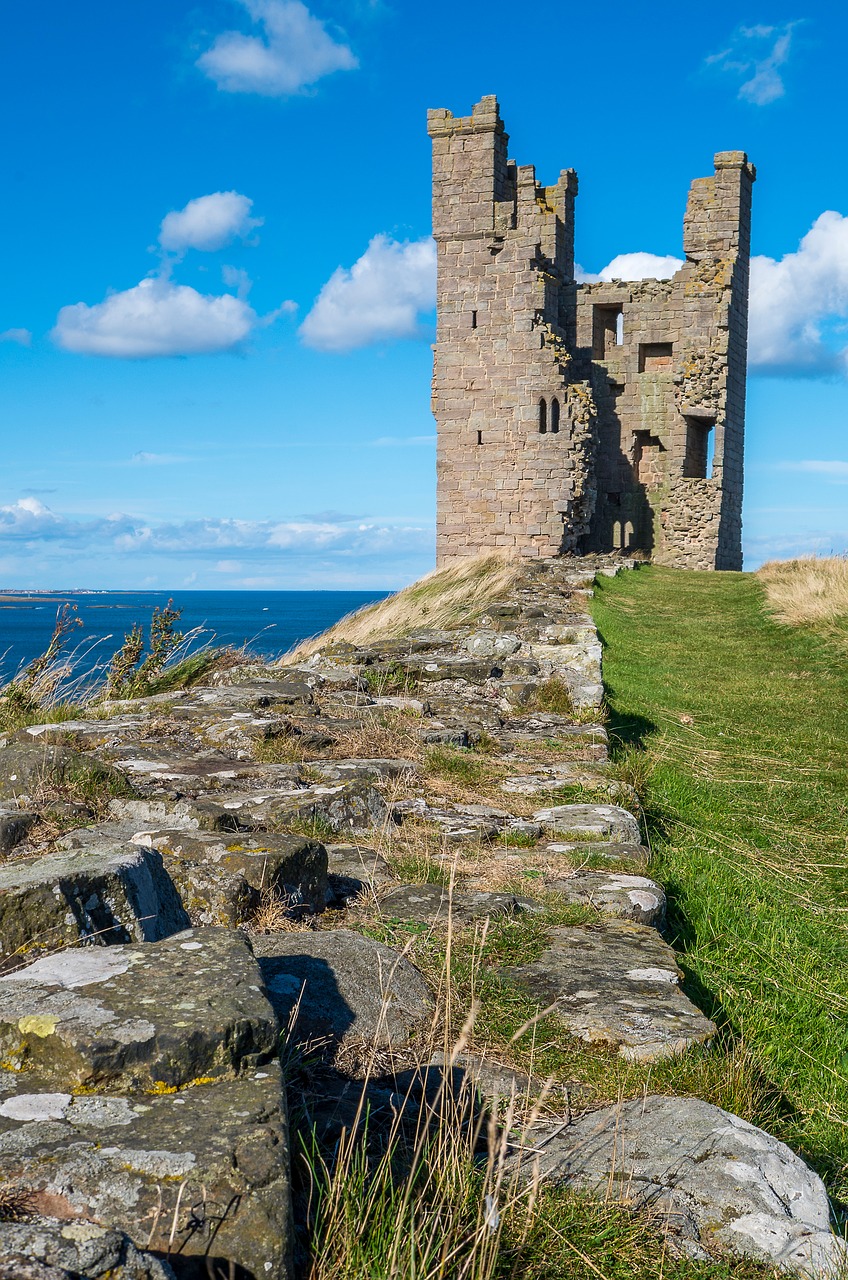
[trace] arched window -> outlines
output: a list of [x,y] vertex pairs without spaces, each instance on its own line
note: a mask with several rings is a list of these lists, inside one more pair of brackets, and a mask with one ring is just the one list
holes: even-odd
[[540,398],[539,403],[539,432],[543,434],[547,432],[547,404],[545,398]]
[[560,424],[560,407],[558,399],[554,397],[551,402],[551,421],[550,428],[552,433],[558,433]]

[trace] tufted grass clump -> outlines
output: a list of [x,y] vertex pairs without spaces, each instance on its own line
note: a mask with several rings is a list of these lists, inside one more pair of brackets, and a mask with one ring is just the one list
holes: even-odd
[[807,557],[784,561],[771,561],[761,566],[756,575],[765,587],[767,607],[778,621],[791,625],[842,624],[843,630],[848,622],[848,555],[825,557]]

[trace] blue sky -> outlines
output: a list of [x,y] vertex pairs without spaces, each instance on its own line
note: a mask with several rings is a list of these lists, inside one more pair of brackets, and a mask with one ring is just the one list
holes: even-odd
[[433,563],[435,429],[429,409],[433,283],[427,107],[465,114],[484,93],[498,94],[515,158],[551,182],[566,165],[578,169],[577,258],[586,272],[598,273],[619,254],[680,255],[682,213],[690,179],[710,173],[715,150],[745,149],[757,166],[745,522],[746,560],[848,549],[848,169],[843,162],[845,12],[833,5],[713,4],[684,24],[677,4],[587,6],[395,0],[143,0],[88,0],[76,5],[4,5],[0,84],[6,193],[0,209],[5,265],[0,304],[0,411],[4,464],[0,471],[0,586],[88,588],[396,587],[426,571]]

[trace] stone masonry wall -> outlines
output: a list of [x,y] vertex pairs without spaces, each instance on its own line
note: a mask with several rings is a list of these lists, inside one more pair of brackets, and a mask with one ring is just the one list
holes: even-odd
[[560,319],[560,290],[573,275],[573,204],[577,177],[569,169],[553,187],[539,187],[532,166],[518,167],[507,161],[507,140],[494,98],[483,98],[469,118],[455,119],[445,110],[428,113],[434,156],[434,231],[438,247],[438,329],[433,384],[433,409],[439,425],[437,547],[440,562],[497,546],[535,556],[551,556],[575,549],[588,529],[594,505],[595,408],[587,378],[576,378]]
[[438,312],[432,404],[438,427],[437,555],[440,562],[501,546],[539,557],[574,551],[647,553],[660,563],[695,568],[741,569],[741,519],[751,187],[755,174],[743,151],[716,154],[714,176],[694,180],[684,220],[685,264],[670,281],[575,283],[573,247],[576,173],[566,169],[552,188],[537,184],[534,167],[511,163],[496,98],[482,99],[465,119],[440,110],[427,115],[433,146],[433,221],[438,250]]

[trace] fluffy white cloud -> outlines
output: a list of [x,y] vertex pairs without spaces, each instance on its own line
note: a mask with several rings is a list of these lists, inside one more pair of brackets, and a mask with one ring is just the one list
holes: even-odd
[[379,341],[418,336],[420,331],[419,313],[431,310],[435,304],[436,274],[436,245],[430,237],[414,242],[400,243],[378,234],[371,241],[366,251],[349,270],[340,266],[323,287],[311,310],[300,327],[299,333],[306,344],[317,349],[342,352]]
[[391,552],[429,548],[433,535],[432,526],[402,519],[345,517],[335,519],[251,520],[212,518],[155,524],[120,513],[103,518],[75,519],[54,512],[35,497],[28,496],[9,506],[0,506],[0,547],[20,541],[62,544],[70,548],[97,547],[123,553],[187,553],[213,559],[218,563],[233,564],[236,551],[241,559],[284,551],[304,553],[329,551],[353,555],[366,555],[386,550]]
[[647,278],[666,279],[674,275],[684,264],[682,260],[672,256],[664,256],[639,251],[618,255],[597,274],[589,273],[575,263],[575,279],[582,282],[606,282],[614,280],[633,281]]
[[62,519],[57,516],[36,497],[28,496],[20,499],[14,504],[0,507],[0,541],[8,539],[49,537],[62,527]]
[[233,191],[213,193],[193,199],[182,209],[169,212],[162,221],[159,234],[159,242],[163,249],[180,254],[191,248],[203,251],[217,251],[237,238],[245,238],[264,221],[250,217],[253,201],[244,195]]
[[801,241],[798,250],[777,260],[763,256],[753,257],[751,267],[749,357],[752,368],[775,372],[815,375],[848,372],[848,219],[836,211],[822,213]]
[[293,94],[335,71],[355,69],[359,63],[349,47],[332,39],[323,22],[316,18],[300,0],[241,0],[253,21],[264,28],[261,36],[246,35],[236,31],[227,31],[218,36],[211,48],[198,59],[197,65],[223,90],[230,92],[253,92],[268,96],[285,96]]
[[734,34],[726,48],[706,59],[706,63],[741,80],[737,97],[758,106],[765,106],[784,96],[785,86],[781,72],[789,58],[794,28],[798,22],[790,22],[780,26],[758,25],[748,27],[742,26]]
[[32,342],[32,333],[28,330],[24,328],[11,328],[0,333],[0,342],[9,342],[26,347],[30,347]]
[[834,483],[848,483],[848,461],[840,460],[826,460],[803,460],[787,462],[778,464],[781,470],[796,472],[804,472],[822,476]]
[[125,358],[143,358],[217,353],[233,349],[245,340],[260,320],[245,300],[229,294],[211,296],[161,278],[147,278],[131,289],[109,295],[103,302],[90,306],[82,302],[61,308],[51,336],[60,347],[73,353]]

